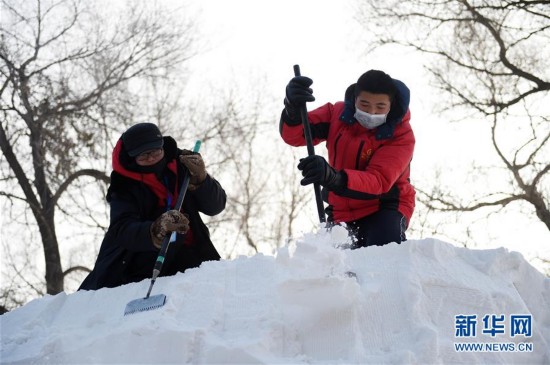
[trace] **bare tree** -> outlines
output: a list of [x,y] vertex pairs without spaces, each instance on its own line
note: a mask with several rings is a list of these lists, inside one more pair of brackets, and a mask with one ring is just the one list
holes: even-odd
[[[44,252],[46,293],[55,294],[64,289],[64,276],[86,266],[75,262],[68,268],[63,269],[57,225],[61,215],[69,215],[72,222],[82,221],[96,228],[106,225],[96,218],[85,200],[83,190],[87,184],[108,183],[107,167],[114,137],[118,137],[121,126],[130,125],[143,110],[137,94],[154,80],[165,80],[177,76],[178,67],[193,54],[192,22],[172,19],[177,15],[159,11],[155,7],[134,3],[120,9],[120,13],[106,15],[98,9],[101,3],[72,0],[40,0],[32,1],[1,0],[2,22],[0,26],[0,142],[2,153],[0,163],[2,208],[7,208],[6,216],[32,230],[36,227]],[[20,272],[24,263],[19,263],[13,272]],[[72,199],[71,203],[62,205],[67,197]],[[35,293],[40,294],[43,288],[35,287]],[[70,189],[76,186],[71,198]],[[66,207],[78,207],[72,210]]]
[[[447,0],[428,2],[422,0],[388,1],[367,0],[359,3],[363,25],[375,34],[371,47],[395,44],[418,50],[426,59],[425,67],[433,77],[434,85],[441,91],[440,112],[452,112],[468,119],[477,119],[490,126],[489,141],[500,163],[492,168],[505,171],[506,185],[501,187],[494,180],[477,189],[478,193],[468,197],[458,197],[443,186],[420,188],[420,200],[429,209],[448,212],[470,212],[488,209],[492,212],[513,203],[525,203],[533,214],[550,230],[550,173],[550,130],[548,100],[550,89],[550,62],[548,45],[550,41],[550,7],[548,1],[531,1]],[[474,174],[491,167],[482,166]]]

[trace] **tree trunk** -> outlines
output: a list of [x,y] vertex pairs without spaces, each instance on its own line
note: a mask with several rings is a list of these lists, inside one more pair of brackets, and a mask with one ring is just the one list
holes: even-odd
[[47,294],[56,295],[64,290],[64,277],[61,263],[61,259],[56,235],[55,235],[53,214],[49,214],[44,223],[39,223],[39,228],[43,243],[45,262],[45,275]]
[[530,202],[534,205],[537,217],[544,223],[550,231],[550,210],[546,205],[543,197],[541,193],[537,191],[535,191],[530,198]]

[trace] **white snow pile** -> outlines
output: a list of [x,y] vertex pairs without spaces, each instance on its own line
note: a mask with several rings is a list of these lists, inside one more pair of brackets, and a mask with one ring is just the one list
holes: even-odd
[[162,308],[123,316],[128,301],[145,296],[150,280],[117,288],[44,297],[0,317],[2,364],[130,364],[189,363],[198,364],[227,363],[300,364],[305,363],[416,364],[459,363],[470,364],[507,363],[550,364],[550,280],[527,263],[520,254],[503,249],[477,250],[459,248],[435,239],[411,240],[405,243],[351,250],[340,249],[336,243],[345,240],[345,229],[336,226],[331,233],[320,232],[307,234],[296,243],[281,248],[275,257],[259,255],[227,261],[205,263],[200,268],[157,280],[152,295],[164,293],[168,300]]

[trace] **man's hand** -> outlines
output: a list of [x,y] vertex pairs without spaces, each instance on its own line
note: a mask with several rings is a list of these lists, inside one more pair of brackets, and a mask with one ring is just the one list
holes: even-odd
[[332,168],[322,156],[313,155],[302,159],[298,165],[298,169],[302,171],[303,178],[301,181],[301,185],[306,185],[314,183],[318,183],[323,186],[332,191],[334,191],[345,187],[345,174],[341,171],[337,171]]
[[181,155],[179,157],[180,162],[188,169],[190,175],[189,190],[192,191],[196,189],[199,185],[203,183],[206,178],[207,174],[204,162],[201,155],[195,152],[187,150],[183,150]]
[[151,224],[150,230],[151,238],[153,243],[156,248],[160,249],[164,238],[167,234],[175,231],[176,232],[181,234],[185,234],[189,229],[189,221],[186,216],[177,210],[171,210],[164,213]]
[[286,88],[286,98],[289,104],[296,106],[300,106],[308,102],[314,101],[313,91],[310,87],[313,82],[310,78],[303,76],[296,76],[290,80]]

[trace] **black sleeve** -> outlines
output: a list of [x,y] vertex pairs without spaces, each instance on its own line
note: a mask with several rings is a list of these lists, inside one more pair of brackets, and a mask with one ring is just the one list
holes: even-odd
[[[380,198],[380,195],[371,194],[352,190],[347,188],[348,178],[346,172],[342,170],[337,172],[339,178],[336,182],[333,187],[325,187],[327,191],[331,191],[337,195],[348,198],[359,200],[369,200],[376,199]],[[328,202],[328,194],[325,201]]]
[[122,247],[130,251],[136,252],[153,251],[155,248],[152,243],[150,233],[151,220],[145,220],[140,215],[140,209],[139,204],[136,198],[130,194],[122,192],[112,192],[110,199],[110,212],[111,218],[110,223],[109,232],[113,237],[113,241]]
[[283,125],[285,124],[289,126],[297,126],[302,124],[301,121],[297,121],[289,118],[286,109],[283,109],[281,114],[279,126],[279,131],[282,136]]
[[222,212],[225,208],[227,196],[224,190],[216,179],[213,178],[208,174],[205,180],[196,190],[187,192],[195,201],[196,206],[199,211],[210,216],[216,215]]

